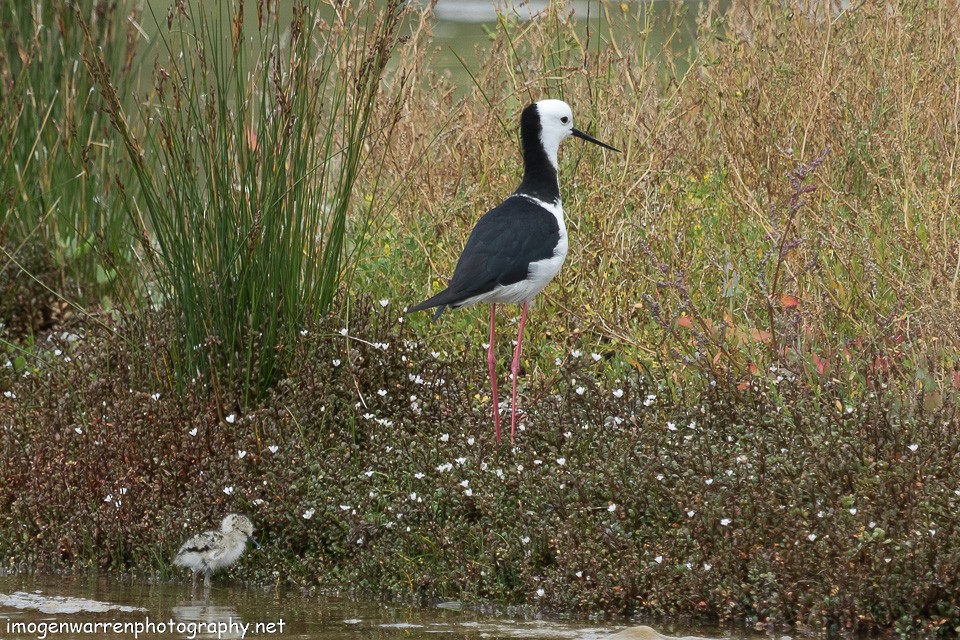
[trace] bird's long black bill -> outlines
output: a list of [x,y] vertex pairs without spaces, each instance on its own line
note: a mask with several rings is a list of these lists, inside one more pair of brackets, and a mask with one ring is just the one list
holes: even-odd
[[620,150],[608,145],[577,129],[573,128],[571,132],[573,136],[574,136],[587,141],[605,148],[616,152],[620,152]]

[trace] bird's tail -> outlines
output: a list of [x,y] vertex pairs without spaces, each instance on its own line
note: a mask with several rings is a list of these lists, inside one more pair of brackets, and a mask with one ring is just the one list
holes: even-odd
[[448,305],[446,298],[447,291],[445,290],[424,301],[406,310],[407,314],[436,307],[439,307],[434,315],[433,320],[436,321]]

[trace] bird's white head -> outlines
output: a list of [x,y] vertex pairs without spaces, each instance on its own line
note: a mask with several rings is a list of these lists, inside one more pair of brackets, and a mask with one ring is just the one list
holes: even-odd
[[237,531],[248,537],[252,537],[254,527],[251,521],[246,516],[233,513],[227,515],[222,522],[221,529],[224,533],[229,533],[233,531]]
[[546,154],[555,170],[558,166],[558,151],[560,143],[573,133],[573,115],[570,106],[561,100],[553,99],[545,99],[535,103],[540,126],[540,141]]

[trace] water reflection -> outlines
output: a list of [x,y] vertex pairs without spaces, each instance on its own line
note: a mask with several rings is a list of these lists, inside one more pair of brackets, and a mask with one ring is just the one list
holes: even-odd
[[48,577],[0,576],[0,639],[38,639],[50,625],[64,625],[45,637],[63,640],[166,638],[296,638],[308,640],[424,640],[447,636],[465,640],[496,639],[557,640],[680,640],[749,639],[758,635],[706,627],[681,629],[670,625],[624,629],[624,625],[608,625],[480,614],[452,600],[427,609],[355,601],[331,596],[312,596],[293,590],[243,588],[224,579],[210,589],[191,590],[189,583],[111,581],[57,576]]
[[226,606],[209,603],[209,597],[204,599],[190,602],[173,608],[172,613],[174,618],[181,622],[194,625],[193,628],[201,630],[196,636],[200,638],[244,638],[250,631],[250,623],[245,623],[237,610],[231,606]]

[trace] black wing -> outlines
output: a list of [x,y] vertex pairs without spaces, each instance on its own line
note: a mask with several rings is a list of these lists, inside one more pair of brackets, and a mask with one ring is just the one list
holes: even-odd
[[446,289],[408,311],[415,311],[439,306],[443,308],[493,290],[498,286],[514,284],[528,277],[530,263],[553,257],[560,235],[560,229],[556,216],[529,199],[521,196],[513,196],[485,214],[474,227]]

